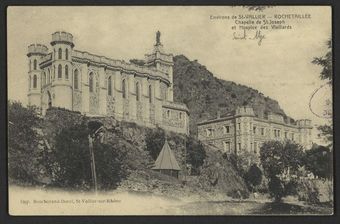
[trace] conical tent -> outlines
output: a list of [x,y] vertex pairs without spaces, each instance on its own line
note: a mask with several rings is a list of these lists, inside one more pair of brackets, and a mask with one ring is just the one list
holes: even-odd
[[155,162],[155,166],[151,169],[160,171],[162,173],[178,177],[178,171],[182,170],[181,169],[167,141],[166,139],[162,149],[157,158]]

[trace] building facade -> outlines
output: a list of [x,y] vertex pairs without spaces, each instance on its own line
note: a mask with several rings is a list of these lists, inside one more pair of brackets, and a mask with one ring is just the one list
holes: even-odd
[[33,44],[29,46],[27,55],[29,64],[28,79],[28,99],[29,105],[34,105],[40,108],[43,116],[49,107],[59,107],[74,111],[78,111],[89,116],[112,116],[119,120],[134,122],[140,125],[151,127],[160,127],[170,131],[187,134],[189,133],[189,111],[185,104],[173,102],[173,55],[165,53],[160,40],[160,31],[156,35],[156,42],[151,53],[145,55],[145,64],[139,65],[92,54],[85,51],[75,50],[72,34],[65,32],[56,32],[52,34],[51,51],[47,46],[40,44]]
[[252,107],[238,107],[236,111],[223,117],[218,115],[216,119],[207,120],[198,123],[198,137],[202,142],[214,145],[215,146],[228,154],[233,153],[238,154],[244,152],[249,152],[259,154],[259,149],[264,142],[270,140],[278,140],[282,141],[289,140],[293,141],[301,145],[306,149],[310,149],[312,145],[311,135],[312,125],[310,120],[306,119],[294,121],[290,119],[285,119],[282,115],[270,113],[265,117],[260,117],[255,115]]

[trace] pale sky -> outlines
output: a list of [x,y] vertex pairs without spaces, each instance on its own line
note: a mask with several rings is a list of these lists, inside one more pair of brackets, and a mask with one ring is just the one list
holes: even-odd
[[[51,34],[56,31],[66,31],[72,33],[74,37],[75,49],[81,50],[115,59],[122,59],[127,61],[132,58],[144,59],[144,54],[150,52],[155,41],[155,31],[161,30],[161,40],[166,51],[175,55],[183,54],[191,60],[197,59],[199,63],[205,65],[216,77],[249,86],[278,101],[280,105],[288,115],[296,119],[309,118],[315,123],[325,123],[326,119],[320,119],[311,113],[308,106],[310,97],[315,90],[324,83],[319,80],[320,67],[311,64],[313,57],[324,55],[327,49],[325,43],[331,36],[331,7],[280,7],[268,8],[263,12],[255,12],[239,7],[8,7],[8,99],[18,100],[27,104],[27,77],[28,65],[26,53],[28,45],[35,43],[41,43],[50,47]],[[232,20],[211,20],[210,15],[234,15],[239,14],[261,14],[290,13],[310,14],[312,19],[304,20],[292,20],[286,21],[294,28],[290,30],[272,30],[264,32],[266,36],[260,47],[254,40],[233,40]],[[331,94],[330,89],[319,95],[319,101]]]

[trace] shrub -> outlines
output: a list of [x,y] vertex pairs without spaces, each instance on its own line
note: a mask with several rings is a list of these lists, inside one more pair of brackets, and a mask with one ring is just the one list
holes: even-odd
[[245,174],[244,178],[249,190],[254,190],[255,187],[261,184],[262,178],[262,172],[259,167],[255,164],[253,164]]
[[240,176],[244,177],[247,171],[250,169],[251,165],[251,164],[255,164],[258,163],[258,157],[253,153],[248,152],[244,152],[236,155],[234,153],[230,154],[228,158],[231,163],[238,172]]
[[316,204],[320,202],[319,197],[319,191],[315,184],[312,181],[308,180],[299,180],[297,184],[297,191],[298,199],[302,201],[305,201],[312,204]]
[[306,152],[305,163],[306,169],[318,176],[324,178],[332,178],[333,174],[332,169],[333,162],[332,161],[332,153],[330,149],[326,147],[322,146],[318,146],[309,150]]
[[189,137],[186,143],[187,157],[187,163],[191,164],[192,165],[191,174],[199,174],[199,169],[203,164],[206,157],[206,154],[203,146],[201,142],[191,137]]
[[297,190],[298,184],[298,182],[294,179],[285,184],[285,195],[290,195],[294,196],[298,194],[298,188]]
[[145,141],[146,143],[146,151],[148,151],[151,157],[155,160],[156,160],[164,144],[165,140],[165,133],[163,129],[159,128],[155,129],[150,129],[146,135]]
[[227,196],[231,197],[235,199],[244,199],[249,198],[249,192],[241,190],[237,190],[235,189],[227,193]]

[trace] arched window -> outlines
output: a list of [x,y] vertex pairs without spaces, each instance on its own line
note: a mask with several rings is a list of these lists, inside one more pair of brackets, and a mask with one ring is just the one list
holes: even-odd
[[126,98],[126,83],[125,78],[122,82],[122,97],[125,98]]
[[168,87],[165,87],[164,94],[164,100],[167,100],[168,98]]
[[68,65],[65,65],[65,79],[66,79],[70,78],[68,76],[69,69],[68,71]]
[[34,69],[35,70],[37,70],[37,61],[38,60],[34,59],[34,65],[33,63]]
[[77,69],[74,71],[74,89],[78,89],[78,75],[79,73]]
[[112,80],[111,75],[108,79],[108,95],[111,96],[112,94]]
[[43,83],[42,81],[43,85],[46,85],[46,72],[44,72],[43,75]]
[[52,99],[51,95],[49,91],[47,91],[48,99],[48,108],[51,108],[52,106]]
[[89,91],[92,92],[93,92],[93,75],[92,71],[89,75]]
[[47,83],[50,83],[50,80],[51,76],[50,78],[51,73],[50,75],[50,70],[48,68],[47,72],[48,70],[47,75]]
[[37,88],[37,77],[35,74],[33,77],[33,88]]
[[136,94],[136,101],[140,101],[140,91],[139,84],[140,83],[136,82],[136,88],[135,86]]
[[170,118],[170,114],[171,114],[169,109],[168,111],[167,109],[167,117]]
[[68,49],[66,47],[65,54],[65,59],[68,60]]
[[148,90],[149,103],[152,103],[152,87],[150,84]]
[[58,59],[62,59],[62,50],[63,49],[59,48],[58,53]]
[[164,100],[167,100],[167,87],[163,82],[160,87],[161,98]]
[[58,67],[58,79],[61,79],[62,77],[62,65],[59,64]]
[[179,119],[182,120],[182,112],[180,112],[179,115]]
[[53,75],[52,79],[54,82],[56,72],[56,68],[54,64],[53,71]]

